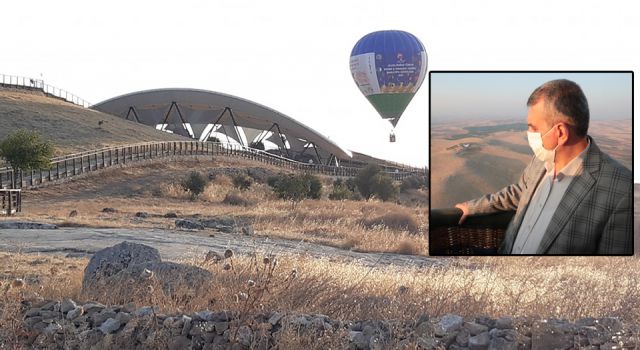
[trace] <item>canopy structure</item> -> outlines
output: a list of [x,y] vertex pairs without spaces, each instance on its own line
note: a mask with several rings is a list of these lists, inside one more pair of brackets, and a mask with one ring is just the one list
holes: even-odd
[[329,164],[340,159],[347,160],[352,158],[351,152],[341,147],[311,128],[273,109],[246,99],[211,91],[194,89],[155,89],[126,94],[95,104],[90,108],[160,129],[196,139],[205,140],[215,137],[222,142],[230,142],[258,148],[264,148],[270,152],[301,161]]

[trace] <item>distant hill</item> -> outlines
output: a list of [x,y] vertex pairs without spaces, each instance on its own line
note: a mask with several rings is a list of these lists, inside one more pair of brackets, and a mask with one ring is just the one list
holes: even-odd
[[56,149],[56,155],[67,154],[75,152],[117,145],[151,141],[190,140],[184,137],[160,131],[150,127],[97,111],[81,107],[59,99],[45,96],[43,92],[0,87],[0,141],[19,128],[39,131],[42,135],[54,142]]
[[[431,131],[431,147],[430,152],[431,170],[431,203],[434,208],[443,208],[452,207],[457,203],[492,193],[508,185],[517,182],[523,170],[531,160],[533,155],[526,137],[526,123],[503,121],[496,124],[466,123],[457,122],[453,123],[433,125]],[[600,149],[628,168],[632,169],[632,120],[595,120],[590,123],[589,134]]]

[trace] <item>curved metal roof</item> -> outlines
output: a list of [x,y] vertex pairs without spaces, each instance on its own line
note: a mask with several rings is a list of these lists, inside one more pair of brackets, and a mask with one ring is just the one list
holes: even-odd
[[94,109],[125,118],[129,116],[132,106],[140,122],[152,126],[162,124],[174,103],[178,106],[187,123],[191,124],[192,129],[202,132],[208,124],[213,124],[224,112],[226,108],[231,108],[237,126],[260,130],[269,130],[276,122],[282,133],[288,136],[287,139],[291,142],[293,138],[311,142],[318,148],[332,154],[341,159],[351,158],[352,154],[315,130],[278,111],[252,101],[231,95],[199,89],[171,88],[169,89],[157,89],[135,92],[115,97],[91,106]]

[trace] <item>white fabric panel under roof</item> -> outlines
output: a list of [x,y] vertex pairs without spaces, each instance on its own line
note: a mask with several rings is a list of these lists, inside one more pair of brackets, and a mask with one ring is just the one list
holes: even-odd
[[244,132],[247,140],[249,144],[255,140],[263,131],[264,130],[260,130],[247,127],[243,127]]
[[199,140],[203,135],[204,130],[205,130],[208,125],[209,124],[196,124],[190,123],[190,125],[194,133],[195,138]]
[[[300,140],[300,139],[293,137],[286,139],[289,143],[291,149],[296,152],[301,152],[305,149],[304,148],[308,143],[308,142]],[[313,152],[312,149],[307,149],[307,154],[309,151]]]
[[[283,141],[281,137],[281,135],[274,127],[274,130],[268,138],[265,138],[269,141],[274,143],[275,144],[279,147],[285,147],[285,145],[283,145]],[[285,142],[287,139],[285,135],[285,137]]]
[[[235,128],[233,124],[231,124],[224,123],[221,128],[215,131],[217,131],[225,134],[239,143],[241,143],[241,139],[239,134],[237,133]],[[220,140],[223,141],[227,138],[225,137]]]
[[[166,130],[170,130],[174,133],[184,136],[191,137],[191,136],[186,130],[179,113],[174,105],[170,112],[166,118],[166,123],[167,125]],[[183,116],[184,118],[184,113]]]

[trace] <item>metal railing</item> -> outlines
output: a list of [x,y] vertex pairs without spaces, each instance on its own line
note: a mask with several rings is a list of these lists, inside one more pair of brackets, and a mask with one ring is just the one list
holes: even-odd
[[21,191],[20,189],[0,189],[0,215],[5,215],[10,216],[13,214],[21,211],[22,204]]
[[[53,182],[114,166],[123,165],[152,159],[182,156],[225,156],[248,159],[290,170],[301,171],[324,175],[350,177],[356,176],[360,168],[303,163],[295,161],[264,151],[235,144],[194,141],[166,141],[164,142],[151,142],[111,147],[98,150],[72,154],[52,159],[51,167],[47,169],[14,172],[11,168],[0,169],[0,188],[23,188],[37,186],[47,182]],[[387,172],[393,179],[398,180],[417,174],[422,175],[423,171],[399,172]]]
[[45,83],[43,80],[26,77],[0,74],[0,85],[8,87],[25,88],[25,89],[41,91],[50,96],[64,100],[83,107],[88,107],[93,104],[67,91]]
[[429,255],[494,255],[498,253],[498,249],[504,238],[506,229],[515,212],[509,211],[486,215],[472,215],[467,217],[461,226],[458,223],[463,211],[457,208],[449,208],[445,209],[434,209],[430,210],[429,227]]

